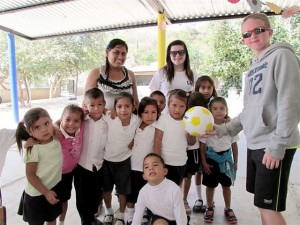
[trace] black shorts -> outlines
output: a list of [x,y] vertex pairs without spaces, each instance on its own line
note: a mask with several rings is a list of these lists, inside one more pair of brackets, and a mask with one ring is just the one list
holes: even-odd
[[266,168],[266,166],[262,164],[262,160],[265,153],[264,149],[253,150],[249,149],[247,151],[247,170],[246,187],[247,191],[254,194],[254,205],[260,208],[273,210],[276,211],[285,211],[286,207],[286,201],[288,186],[288,182],[290,170],[292,162],[296,149],[287,149],[284,158],[280,162],[279,168],[270,170]]
[[143,186],[147,183],[147,181],[143,179],[143,172],[139,171],[132,170],[131,173],[131,194],[127,196],[127,202],[134,203],[138,202],[137,201],[138,196],[139,192]]
[[64,202],[69,200],[71,197],[72,187],[74,174],[73,170],[72,172],[64,174],[62,174],[62,181],[61,179],[62,187],[61,192],[60,201]]
[[[45,221],[48,222],[54,221],[61,214],[62,210],[62,202],[60,201],[57,203],[53,205],[48,202],[44,195],[37,196],[33,196],[33,197],[29,195],[24,191],[22,195],[19,207],[18,213],[19,215],[23,215],[23,220],[31,225],[43,225]],[[51,190],[57,193],[61,192],[60,191],[60,188],[61,182],[51,189]]]
[[196,172],[202,172],[201,160],[200,151],[199,149],[195,149],[191,150],[187,150],[187,154],[188,158],[186,165],[184,177],[187,177],[188,174],[195,175]]
[[106,192],[112,192],[114,185],[116,186],[116,189],[119,195],[129,195],[131,192],[131,165],[130,156],[129,158],[121,162],[112,162],[105,160],[104,159],[103,166],[104,178],[103,191]]
[[185,165],[183,166],[176,166],[166,165],[167,170],[168,168],[168,174],[167,172],[166,178],[170,179],[171,180],[177,184],[179,186],[180,186],[183,180],[184,175],[185,171]]
[[217,187],[219,183],[223,186],[226,187],[230,187],[232,184],[230,177],[228,177],[225,173],[221,173],[220,170],[219,164],[217,162],[210,158],[208,158],[207,157],[206,162],[214,167],[210,168],[211,174],[203,173],[203,177],[202,184],[208,187],[213,188]]
[[168,224],[169,225],[177,225],[176,222],[177,221],[170,221],[167,219],[163,217],[156,215],[152,215],[151,218],[151,224],[153,224],[156,220],[160,219],[165,220]]

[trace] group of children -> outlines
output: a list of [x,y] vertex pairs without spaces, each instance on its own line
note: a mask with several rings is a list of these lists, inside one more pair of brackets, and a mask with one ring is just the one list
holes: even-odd
[[[215,173],[211,168],[210,164],[215,161],[205,156],[204,141],[190,135],[185,131],[182,121],[184,114],[188,107],[199,106],[209,107],[219,123],[226,122],[227,112],[227,106],[222,97],[211,98],[216,94],[213,80],[207,76],[203,76],[198,79],[195,92],[191,94],[179,89],[173,90],[169,93],[168,114],[160,114],[166,106],[165,96],[159,91],[155,91],[148,97],[141,99],[136,115],[133,113],[135,109],[133,96],[129,93],[123,92],[116,97],[114,106],[116,117],[112,116],[110,112],[105,110],[105,99],[102,91],[97,88],[93,88],[87,91],[84,96],[84,107],[87,112],[86,116],[83,109],[76,105],[72,104],[65,107],[59,122],[54,123],[46,110],[41,108],[35,108],[27,111],[23,121],[19,123],[16,132],[16,138],[19,148],[23,155],[26,169],[27,184],[21,199],[18,213],[30,224],[56,224],[56,218],[59,217],[60,225],[64,223],[73,183],[76,191],[76,206],[83,225],[102,224],[95,216],[99,205],[103,198],[106,207],[103,223],[108,225],[114,223],[118,225],[128,224],[147,224],[150,217],[152,225],[157,221],[166,220],[170,224],[187,224],[188,211],[186,201],[192,175],[197,174],[196,187],[200,188],[196,203],[201,202],[198,206],[198,211],[206,212],[205,221],[213,222],[212,208],[213,197],[208,198],[207,207],[203,204],[201,193],[201,163],[208,177],[207,187],[214,189],[219,181],[230,193],[231,180],[224,177],[222,182],[220,173]],[[112,192],[115,185],[120,206],[118,213],[114,219],[115,213],[112,206]],[[229,196],[224,196],[227,210],[231,210]],[[219,146],[219,152],[232,152]],[[220,114],[218,107],[224,107]],[[21,142],[26,140],[25,147]],[[183,193],[179,187],[183,185]],[[162,205],[162,197],[166,199]],[[127,215],[125,224],[125,208]],[[234,162],[238,161],[235,156]],[[207,89],[209,94],[205,94]],[[221,183],[226,180],[225,184]]]
[[[30,225],[55,224],[58,215],[62,225],[67,208],[67,202],[70,198],[73,179],[76,192],[76,205],[83,225],[94,225],[102,223],[94,216],[103,197],[105,204],[105,213],[103,224],[110,225],[116,220],[115,225],[125,225],[125,210],[127,205],[127,224],[137,225],[144,224],[149,217],[153,225],[163,224],[180,225],[189,223],[187,216],[191,211],[187,202],[187,197],[191,183],[191,178],[194,174],[197,197],[193,210],[204,213],[204,221],[210,223],[214,221],[214,192],[219,183],[222,187],[225,205],[224,214],[228,222],[232,224],[237,223],[237,219],[231,207],[231,187],[235,179],[238,160],[237,133],[243,128],[241,118],[230,119],[225,99],[217,96],[213,81],[209,76],[202,76],[196,81],[194,93],[190,93],[177,89],[170,91],[167,105],[168,113],[162,114],[166,100],[163,94],[157,91],[142,99],[137,110],[138,116],[133,113],[135,109],[133,96],[126,92],[120,93],[114,100],[115,117],[105,110],[105,99],[102,91],[95,87],[85,92],[84,103],[87,113],[85,117],[81,108],[74,105],[65,107],[59,127],[54,127],[50,116],[46,110],[39,108],[30,109],[19,124],[15,135],[20,151],[23,150],[22,141],[27,141],[23,153],[26,170],[27,184],[20,203],[19,212]],[[272,34],[266,15],[256,14],[245,18],[242,26],[243,40],[258,56],[270,46],[269,39]],[[208,135],[204,138],[197,138],[188,134],[185,130],[182,121],[185,111],[194,106],[208,107],[214,117],[216,128],[211,134],[218,134],[218,136]],[[266,152],[248,150],[248,161],[251,165],[247,173],[254,173],[258,169],[277,178],[279,163],[287,167],[286,171],[288,175],[295,148],[288,151],[282,163],[278,158],[282,159],[285,151],[278,157],[272,157],[277,152],[270,147]],[[260,209],[262,217],[262,224],[286,224],[280,212],[285,209],[287,179],[281,178],[279,184],[283,183],[283,195],[278,205],[279,209],[273,209],[274,202],[262,202],[254,185],[255,174],[247,179],[247,190],[255,193],[255,203]],[[120,210],[115,219],[112,205],[112,192],[114,185],[119,197]],[[261,93],[259,74],[251,90],[253,95]],[[204,205],[201,193],[201,177],[203,173],[203,183],[206,187],[206,205]],[[262,47],[259,41],[251,42],[251,35],[255,37],[261,35],[264,42]],[[295,135],[290,145],[299,144],[299,137]],[[294,112],[289,119],[294,118],[299,122],[299,117]],[[267,165],[263,168],[255,168],[255,163]],[[254,156],[259,153],[259,160],[254,162]],[[261,66],[253,69],[252,73],[258,72],[254,69],[265,69]],[[296,82],[299,87],[299,77],[294,76]],[[262,186],[264,182],[260,180],[258,185]],[[289,85],[294,87],[291,80]],[[248,137],[251,145],[255,146]],[[256,117],[260,113],[251,115]],[[283,82],[282,78],[277,82]]]

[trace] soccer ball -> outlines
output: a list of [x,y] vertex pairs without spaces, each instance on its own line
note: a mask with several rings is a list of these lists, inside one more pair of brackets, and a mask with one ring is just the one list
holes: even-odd
[[190,135],[198,137],[205,134],[205,132],[210,131],[213,129],[214,119],[211,113],[208,109],[199,106],[195,106],[186,111],[186,112],[183,118],[183,123],[186,130]]

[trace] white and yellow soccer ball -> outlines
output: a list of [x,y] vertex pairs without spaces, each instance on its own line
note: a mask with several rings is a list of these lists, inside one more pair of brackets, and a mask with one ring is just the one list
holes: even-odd
[[207,131],[211,131],[213,128],[214,120],[213,116],[209,110],[203,107],[197,106],[195,106],[186,111],[186,112],[183,118],[183,123],[186,130],[190,135],[198,137],[205,134]]

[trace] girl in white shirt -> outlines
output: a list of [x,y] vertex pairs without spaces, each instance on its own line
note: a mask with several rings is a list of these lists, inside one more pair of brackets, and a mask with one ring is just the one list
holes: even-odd
[[116,190],[119,195],[120,210],[117,216],[115,225],[124,225],[124,214],[126,206],[126,197],[131,191],[131,166],[130,157],[132,153],[130,146],[135,135],[136,131],[140,124],[140,118],[133,114],[134,109],[135,109],[133,96],[127,92],[121,92],[116,96],[114,104],[117,117],[113,120],[108,114],[104,117],[108,126],[108,136],[107,143],[105,147],[103,168],[104,172],[104,178],[103,197],[106,207],[104,221],[105,224],[112,224],[114,211],[111,204],[111,195],[114,185],[116,186]]
[[[166,65],[155,73],[149,85],[151,92],[158,90],[162,92],[166,97],[167,100],[169,97],[169,91],[176,89],[181,89],[187,92],[192,92],[194,87],[197,75],[191,70],[190,65],[189,54],[186,45],[183,41],[179,40],[175,40],[169,44],[167,48],[166,61]],[[168,107],[166,107],[163,112],[163,114],[168,113]]]
[[[131,194],[127,198],[127,224],[131,224],[133,218],[134,210],[134,206],[137,200],[138,195],[141,188],[148,182],[143,179],[143,161],[140,159],[144,159],[146,155],[154,151],[154,143],[155,125],[158,118],[159,112],[159,108],[156,100],[152,98],[148,97],[144,97],[140,102],[138,110],[138,114],[142,121],[139,127],[136,131],[133,148],[132,147],[131,166]],[[143,219],[146,220],[146,218]]]
[[[212,223],[214,219],[214,205],[213,201],[215,189],[218,185],[220,183],[222,187],[225,206],[224,209],[224,214],[229,224],[237,224],[237,219],[231,207],[231,187],[235,181],[238,158],[238,148],[237,144],[238,136],[232,137],[226,135],[220,138],[217,136],[211,136],[207,138],[200,138],[200,142],[201,159],[204,173],[203,174],[203,185],[206,186],[206,190],[207,208],[204,215],[204,221],[208,223]],[[223,97],[215,97],[210,102],[208,106],[214,118],[214,124],[220,125],[227,122],[228,109],[226,101]]]
[[155,133],[155,138],[154,145],[155,153],[162,156],[165,161],[168,171],[167,178],[173,181],[179,186],[182,182],[185,171],[185,167],[187,160],[187,145],[194,145],[196,141],[195,137],[192,136],[187,133],[184,127],[182,120],[187,107],[187,94],[184,90],[177,89],[170,91],[168,104],[169,108],[169,114],[161,115],[158,121]]

